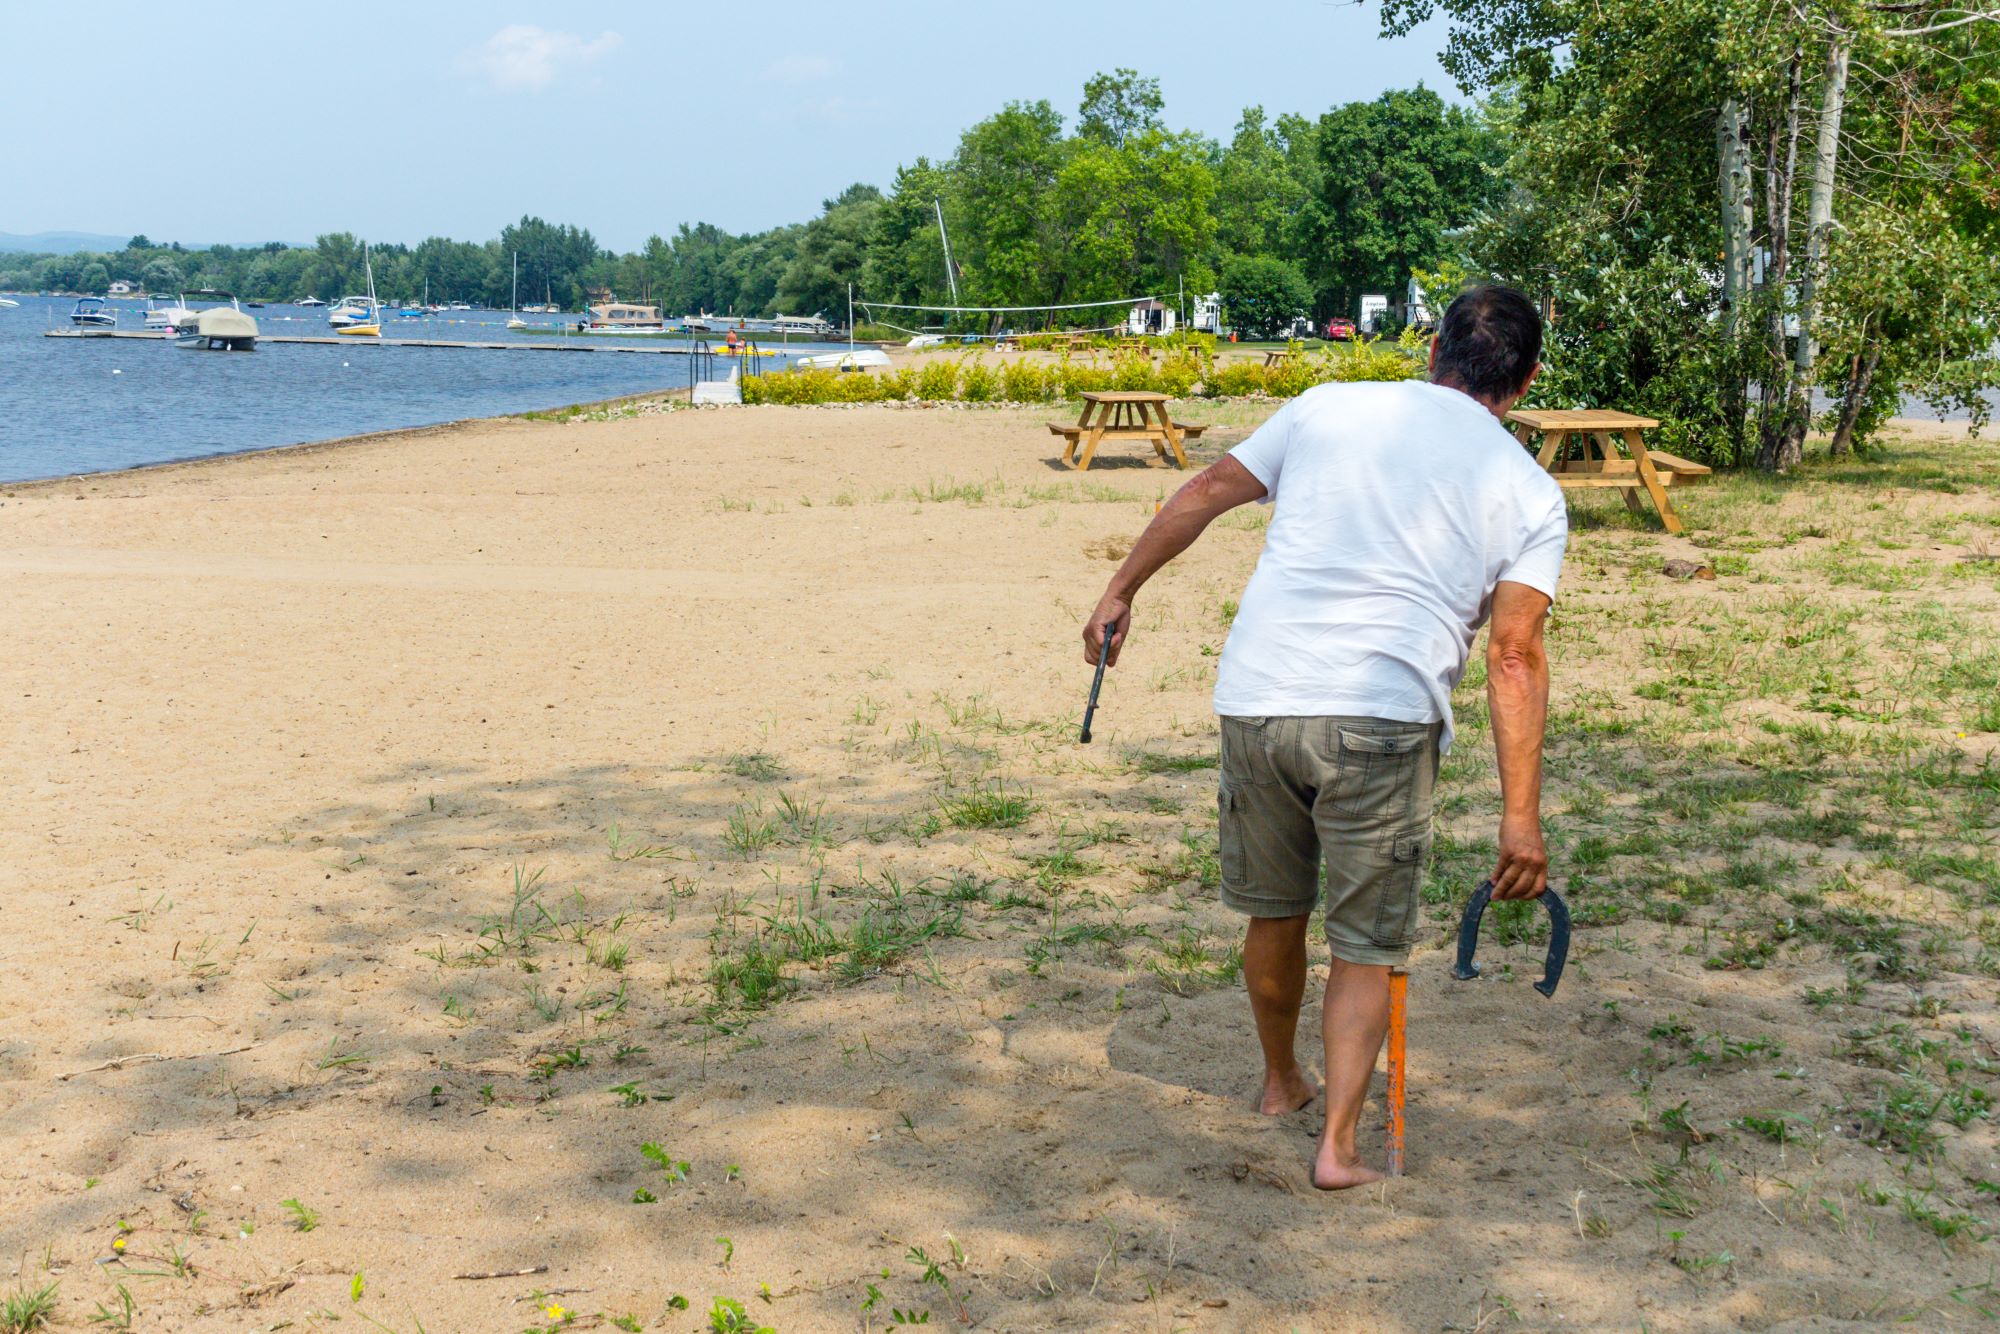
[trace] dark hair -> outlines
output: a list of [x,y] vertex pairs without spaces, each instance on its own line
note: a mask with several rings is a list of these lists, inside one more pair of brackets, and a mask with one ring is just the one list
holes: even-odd
[[1543,340],[1543,326],[1538,311],[1523,293],[1501,285],[1481,285],[1466,289],[1452,301],[1438,327],[1433,380],[1451,384],[1483,400],[1501,400],[1519,392],[1538,362]]

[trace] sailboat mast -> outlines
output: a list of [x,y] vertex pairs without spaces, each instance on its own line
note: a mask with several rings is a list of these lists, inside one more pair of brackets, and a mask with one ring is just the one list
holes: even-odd
[[510,313],[518,314],[518,250],[513,252],[513,287],[512,304],[510,308]]
[[959,303],[959,295],[956,283],[955,270],[951,256],[940,199],[934,196],[934,207],[939,227],[947,274],[954,307]]

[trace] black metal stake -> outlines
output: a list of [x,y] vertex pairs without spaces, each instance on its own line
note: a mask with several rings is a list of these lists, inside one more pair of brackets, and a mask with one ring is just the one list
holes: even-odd
[[1100,654],[1081,727],[1080,743],[1087,744],[1092,740],[1092,719],[1097,706],[1105,669],[1108,662],[1110,643],[1116,626],[1115,622],[1104,625]]

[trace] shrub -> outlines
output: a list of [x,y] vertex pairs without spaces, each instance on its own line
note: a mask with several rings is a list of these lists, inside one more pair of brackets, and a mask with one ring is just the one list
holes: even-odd
[[1004,365],[1000,373],[1000,397],[1009,402],[1042,402],[1055,397],[1059,381],[1056,368],[1037,362],[1017,360]]
[[940,401],[955,398],[959,369],[957,362],[946,359],[937,359],[928,362],[916,371],[914,389],[916,397],[923,400]]
[[1242,360],[1221,363],[1206,376],[1203,388],[1207,397],[1232,397],[1265,392],[1263,368],[1254,362]]
[[961,359],[960,389],[963,398],[970,402],[988,402],[997,397],[998,378],[993,369],[977,356]]
[[1152,360],[1142,355],[1128,352],[1115,357],[1112,366],[1112,381],[1115,389],[1141,391],[1154,389],[1155,372]]
[[1344,382],[1367,381],[1393,381],[1421,377],[1425,372],[1424,339],[1412,330],[1408,330],[1394,343],[1386,343],[1381,337],[1355,344],[1345,355],[1335,355],[1330,379]]
[[1264,392],[1278,397],[1293,397],[1332,377],[1332,368],[1325,359],[1307,357],[1296,352],[1274,365],[1260,368],[1263,372]]
[[1177,398],[1187,397],[1204,377],[1208,367],[1208,359],[1191,352],[1170,355],[1162,361],[1155,378],[1160,391]]
[[1066,359],[1055,368],[1056,376],[1060,384],[1062,396],[1072,398],[1084,392],[1107,390],[1113,388],[1113,374],[1110,368],[1090,362],[1078,362]]

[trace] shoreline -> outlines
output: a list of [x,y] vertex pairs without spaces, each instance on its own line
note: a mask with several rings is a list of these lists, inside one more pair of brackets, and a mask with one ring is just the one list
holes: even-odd
[[380,444],[407,438],[461,432],[475,427],[513,422],[539,424],[559,414],[575,414],[653,401],[672,403],[665,395],[688,392],[678,388],[595,400],[587,400],[512,413],[451,419],[441,422],[300,442],[254,446],[211,453],[177,457],[94,471],[58,474],[19,480],[0,480],[0,496],[10,497],[23,492],[135,475],[158,475],[169,470],[205,467],[247,459],[310,453],[368,444]]

